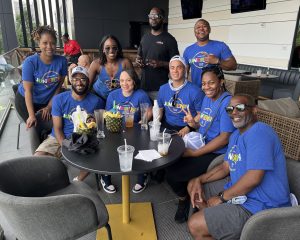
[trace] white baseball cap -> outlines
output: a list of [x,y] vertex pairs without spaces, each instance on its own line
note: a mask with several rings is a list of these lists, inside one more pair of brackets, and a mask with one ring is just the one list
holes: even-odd
[[73,69],[71,75],[72,78],[76,73],[80,73],[83,74],[88,78],[89,78],[87,69],[84,67],[78,66],[74,68]]
[[183,64],[186,69],[187,65],[184,58],[179,55],[176,55],[171,58],[169,63],[171,63],[173,61],[179,61]]

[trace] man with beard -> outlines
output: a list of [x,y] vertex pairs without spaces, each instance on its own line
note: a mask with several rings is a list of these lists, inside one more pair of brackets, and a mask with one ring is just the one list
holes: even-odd
[[209,22],[203,19],[199,19],[195,24],[194,28],[194,32],[197,42],[191,45],[186,48],[183,55],[185,59],[189,66],[187,73],[191,70],[191,81],[198,86],[201,87],[202,80],[201,79],[202,68],[211,65],[215,64],[219,64],[223,70],[235,70],[237,66],[236,61],[229,48],[224,42],[212,40],[209,39],[209,35],[211,31]]
[[[77,66],[72,70],[71,79],[72,91],[68,91],[61,93],[57,95],[53,98],[52,109],[53,126],[52,131],[48,138],[42,142],[36,150],[34,156],[49,155],[60,158],[61,156],[60,148],[64,139],[70,137],[73,131],[74,127],[73,123],[71,120],[71,114],[75,111],[78,105],[82,108],[80,109],[85,111],[89,114],[93,114],[95,109],[104,109],[105,105],[102,99],[88,92],[89,84],[89,79],[87,69],[81,66]],[[84,172],[80,172],[78,180],[83,180],[88,174]]]
[[266,209],[290,206],[289,189],[286,170],[286,161],[279,138],[272,128],[266,124],[256,120],[256,109],[255,102],[253,97],[245,94],[238,94],[233,97],[226,109],[234,125],[237,129],[230,138],[227,152],[224,157],[225,161],[208,172],[193,179],[189,182],[188,189],[193,207],[204,208],[192,216],[188,223],[189,230],[195,239],[239,239],[242,230],[245,223],[253,214]]
[[177,43],[175,39],[172,35],[167,32],[163,31],[163,24],[165,15],[163,10],[157,7],[153,7],[150,12],[148,16],[151,29],[150,33],[144,35],[141,41],[138,51],[136,61],[137,66],[142,68],[141,84],[141,88],[148,92],[149,96],[153,99],[156,99],[157,92],[160,86],[168,82],[168,74],[169,62],[172,57],[179,54]]

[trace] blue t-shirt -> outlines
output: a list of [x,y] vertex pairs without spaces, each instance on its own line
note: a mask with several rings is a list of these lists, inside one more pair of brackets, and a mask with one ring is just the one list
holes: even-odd
[[202,72],[202,68],[207,66],[208,64],[204,62],[204,53],[211,54],[215,55],[215,56],[221,60],[225,60],[233,56],[228,46],[223,42],[213,40],[209,40],[209,42],[204,46],[200,46],[196,43],[193,44],[185,49],[183,56],[184,57],[187,64],[189,64],[190,68],[191,76],[192,83],[196,84],[197,86],[201,87],[202,81],[201,76]]
[[286,207],[291,205],[289,195],[290,192],[288,183],[286,167],[286,161],[279,138],[273,129],[267,124],[261,122],[257,122],[242,134],[237,130],[231,135],[225,159],[229,164],[231,181],[225,185],[225,189],[226,189],[233,185],[249,170],[264,170],[264,176],[261,183],[252,190],[251,192],[247,193],[247,201],[242,206],[254,214],[265,209],[280,207]]
[[[97,109],[104,109],[105,105],[102,99],[93,94],[89,93],[86,96],[83,100],[79,101],[75,100],[72,96],[72,92],[71,91],[67,91],[54,96],[52,104],[52,116],[62,117],[63,125],[63,132],[66,138],[68,138],[72,133],[74,129],[74,125],[71,119],[71,117],[72,113],[76,111],[77,104],[78,105],[82,108],[80,109],[85,111],[89,114],[94,114],[94,110]],[[51,136],[55,137],[54,127],[53,129],[52,127],[52,131]]]
[[105,99],[107,99],[108,96],[110,92],[116,89],[120,88],[120,75],[123,69],[122,66],[122,62],[120,59],[118,66],[118,70],[114,77],[112,78],[108,75],[104,65],[101,66],[101,71],[96,81],[93,85],[93,88],[94,90],[97,94]]
[[187,111],[188,107],[193,117],[197,116],[197,112],[200,112],[201,108],[202,101],[205,94],[196,86],[190,82],[186,82],[188,83],[178,92],[174,108],[172,105],[174,97],[177,91],[174,91],[170,88],[169,83],[162,85],[159,90],[158,97],[158,104],[159,108],[163,108],[164,110],[165,120],[169,125],[182,127],[188,125],[182,120],[185,116],[183,109]]
[[148,103],[150,108],[150,106],[152,106],[150,99],[145,91],[141,90],[142,89],[135,90],[131,96],[125,97],[122,92],[122,89],[117,89],[109,94],[106,104],[106,110],[111,110],[113,107],[114,100],[118,111],[122,114],[129,111],[133,113],[135,113],[134,116],[134,122],[139,122],[141,118],[140,116],[140,112],[139,107],[141,103]]
[[[40,104],[48,104],[52,97],[55,91],[60,83],[59,80],[60,76],[62,82],[67,74],[67,61],[65,57],[57,55],[54,55],[53,59],[51,64],[46,64],[41,61],[39,53],[34,55],[27,57],[24,61],[22,67],[22,80],[24,81],[33,82],[32,95],[33,103]],[[25,96],[25,92],[24,90],[23,83],[21,83],[18,89],[19,93],[23,96]]]
[[[224,92],[218,99],[214,101],[206,96],[204,98],[202,104],[200,118],[200,126],[199,131],[203,136],[205,135],[205,142],[206,144],[218,136],[223,132],[233,132],[235,129],[230,118],[226,112],[225,109],[229,104],[231,97],[230,93]],[[216,153],[222,154],[226,152],[228,146],[226,146],[213,152]],[[205,134],[206,130],[207,131],[206,136]],[[211,123],[212,119],[214,121]]]

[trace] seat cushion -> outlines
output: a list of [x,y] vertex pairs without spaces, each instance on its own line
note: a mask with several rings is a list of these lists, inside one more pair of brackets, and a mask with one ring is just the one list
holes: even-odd
[[108,213],[106,208],[99,195],[93,190],[85,183],[81,181],[77,181],[79,182],[73,182],[68,186],[63,189],[59,190],[48,195],[46,196],[54,196],[72,194],[79,194],[84,196],[90,199],[95,205],[97,213],[99,225],[104,226],[108,221]]
[[298,106],[296,102],[289,97],[290,98],[282,98],[274,100],[266,100],[258,101],[258,107],[266,110],[272,112],[288,117],[293,118],[299,118],[300,116],[300,111]]

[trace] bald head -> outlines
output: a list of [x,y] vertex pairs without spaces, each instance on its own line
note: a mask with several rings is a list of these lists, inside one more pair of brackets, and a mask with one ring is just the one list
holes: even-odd
[[90,57],[87,55],[81,55],[78,59],[78,65],[86,68],[90,68],[89,67],[91,63]]

